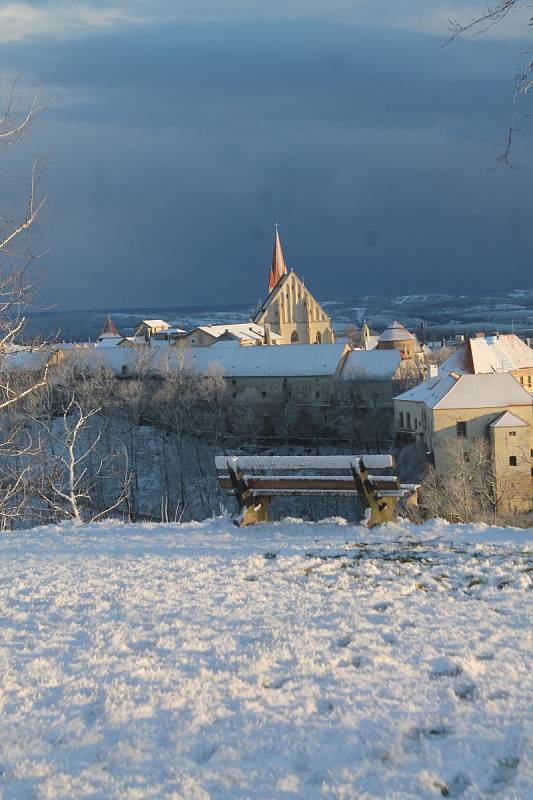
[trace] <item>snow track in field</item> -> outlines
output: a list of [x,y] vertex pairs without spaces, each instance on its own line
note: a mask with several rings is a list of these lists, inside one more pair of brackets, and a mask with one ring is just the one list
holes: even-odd
[[531,682],[532,532],[433,523],[419,528],[399,524],[371,532],[334,521],[316,524],[287,521],[239,531],[226,520],[176,526],[129,526],[105,524],[77,529],[59,527],[5,535],[0,540],[0,798],[42,798],[284,798],[524,798],[533,795],[531,743],[533,696]]

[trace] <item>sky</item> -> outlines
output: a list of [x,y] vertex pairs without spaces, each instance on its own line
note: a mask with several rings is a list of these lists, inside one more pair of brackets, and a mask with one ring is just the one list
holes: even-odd
[[486,290],[516,287],[533,288],[532,161],[526,113],[512,153],[516,170],[497,166],[510,122],[514,74],[530,34],[520,12],[482,36],[463,38],[443,48],[449,17],[465,19],[483,9],[483,0],[268,0],[125,0],[78,3],[70,2],[0,2],[0,63],[6,87],[11,77],[22,73],[25,89],[42,83],[46,106],[27,138],[0,158],[0,203],[14,213],[22,199],[32,159],[37,155],[47,162],[42,184],[48,200],[32,244],[41,278],[40,302],[69,309],[254,303],[266,293],[275,222],[279,223],[286,261],[320,299],[350,298],[365,294]]

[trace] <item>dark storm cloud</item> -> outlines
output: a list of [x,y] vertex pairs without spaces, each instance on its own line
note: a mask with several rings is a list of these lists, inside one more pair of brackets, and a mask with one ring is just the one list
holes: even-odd
[[255,301],[264,290],[274,221],[280,221],[287,260],[321,297],[384,291],[439,290],[454,280],[466,288],[531,283],[524,268],[531,257],[532,236],[524,218],[527,176],[492,169],[507,125],[513,66],[509,51],[494,41],[461,42],[444,51],[432,35],[351,25],[272,22],[252,23],[121,26],[83,37],[4,44],[3,62],[44,76],[57,101],[33,134],[32,145],[51,157],[46,179],[50,202],[42,239],[50,251],[42,261],[52,278],[47,298],[71,307]]

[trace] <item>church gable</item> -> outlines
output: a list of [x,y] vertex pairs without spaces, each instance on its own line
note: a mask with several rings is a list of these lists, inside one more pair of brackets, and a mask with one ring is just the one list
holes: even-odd
[[254,318],[254,322],[261,325],[268,324],[272,331],[280,335],[285,343],[312,343],[333,342],[333,337],[330,318],[301,280],[295,273],[291,272],[280,280]]

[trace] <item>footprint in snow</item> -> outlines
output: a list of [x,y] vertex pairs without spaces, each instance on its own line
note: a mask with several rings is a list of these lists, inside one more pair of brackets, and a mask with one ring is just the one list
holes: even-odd
[[385,602],[380,602],[376,604],[373,606],[374,610],[375,610],[379,612],[384,612],[391,607],[391,603],[384,601]]
[[475,658],[480,661],[490,661],[494,660],[494,653],[490,652],[485,652],[483,653],[479,653],[475,655]]
[[190,756],[198,765],[206,764],[214,755],[218,748],[217,744],[211,743],[200,743],[191,751]]
[[284,676],[276,678],[270,679],[263,679],[262,684],[263,688],[270,689],[281,689],[284,685],[290,681],[290,677],[282,677]]
[[344,636],[337,640],[337,646],[340,648],[345,648],[349,646],[351,644],[352,640],[351,636],[347,635],[348,636]]
[[490,786],[489,786],[488,790],[491,794],[500,792],[508,786],[513,780],[518,769],[520,758],[516,756],[508,756],[499,759],[493,774]]
[[472,702],[476,699],[477,691],[475,683],[469,681],[465,681],[457,686],[454,691],[456,696],[460,699],[464,701]]
[[463,670],[462,667],[449,659],[445,657],[434,659],[432,666],[431,675],[432,678],[450,677],[456,677],[462,674]]
[[437,781],[434,782],[435,788],[440,789],[441,796],[446,797],[454,798],[462,796],[471,783],[471,781],[465,776],[461,774],[457,774],[450,782],[444,783]]

